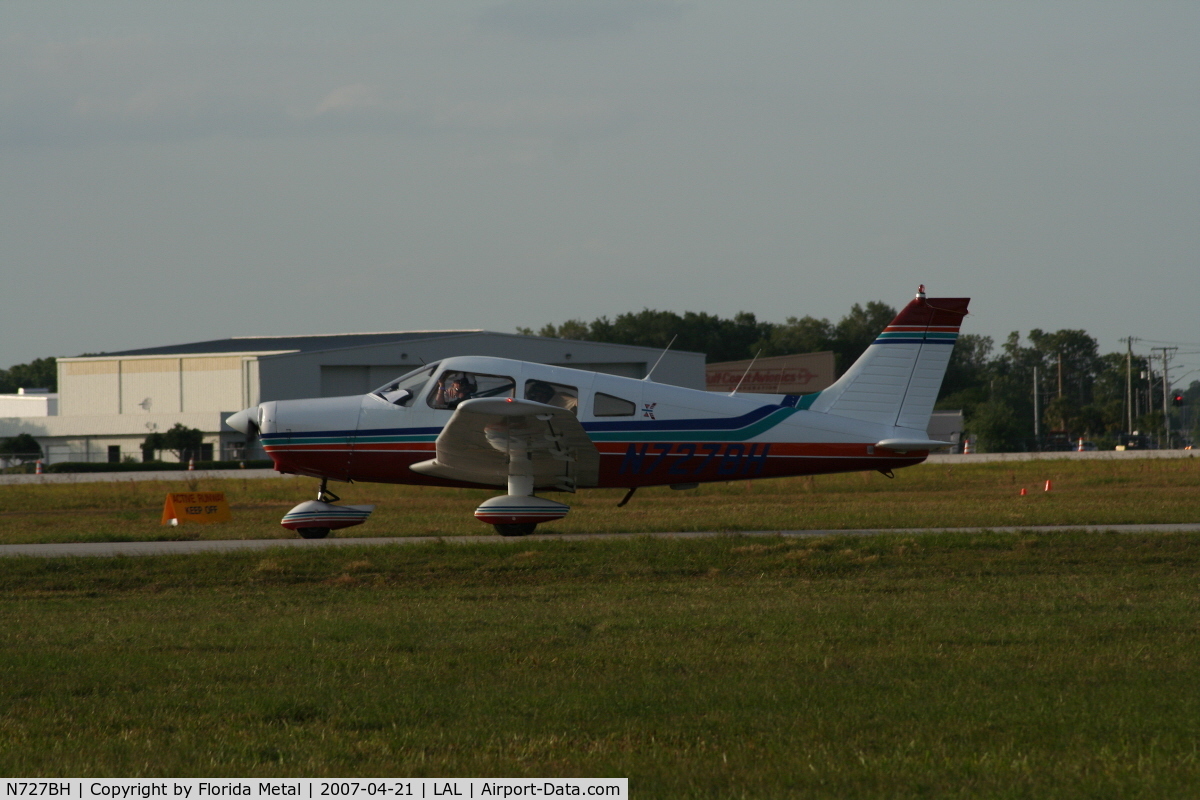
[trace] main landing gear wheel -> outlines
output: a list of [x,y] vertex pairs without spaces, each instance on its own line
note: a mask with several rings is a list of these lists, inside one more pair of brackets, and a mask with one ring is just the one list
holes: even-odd
[[522,523],[518,524],[495,524],[494,527],[498,534],[509,537],[531,535],[535,530],[538,523]]
[[323,539],[329,534],[331,529],[326,527],[309,527],[307,528],[297,528],[296,531],[302,538],[309,539]]

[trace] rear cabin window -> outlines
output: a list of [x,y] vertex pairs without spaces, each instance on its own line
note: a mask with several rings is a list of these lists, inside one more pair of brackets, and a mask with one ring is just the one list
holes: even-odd
[[514,379],[508,376],[484,374],[454,370],[449,370],[442,373],[428,397],[428,405],[435,409],[454,410],[464,400],[483,397],[514,397],[515,383]]
[[538,380],[528,380],[525,385],[524,398],[533,401],[563,408],[568,410],[578,415],[579,396],[577,387]]
[[594,408],[593,412],[595,417],[632,416],[635,412],[635,404],[630,401],[604,393],[598,392],[594,396]]

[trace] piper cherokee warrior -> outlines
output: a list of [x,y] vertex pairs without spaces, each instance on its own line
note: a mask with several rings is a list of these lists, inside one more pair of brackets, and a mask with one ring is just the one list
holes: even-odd
[[628,488],[622,506],[638,487],[664,485],[685,489],[707,482],[874,470],[891,476],[894,469],[921,463],[931,450],[951,444],[930,439],[926,431],[969,298],[927,298],[923,288],[832,387],[805,395],[721,394],[600,373],[492,357],[454,357],[425,365],[364,396],[264,402],[228,418],[229,426],[261,441],[278,471],[321,478],[317,499],[298,505],[281,522],[306,538],[323,538],[331,530],[364,523],[374,507],[339,505],[327,482],[368,482],[506,489],[475,509],[475,517],[508,537],[532,533],[538,524],[564,518],[570,507],[536,494],[602,487]]

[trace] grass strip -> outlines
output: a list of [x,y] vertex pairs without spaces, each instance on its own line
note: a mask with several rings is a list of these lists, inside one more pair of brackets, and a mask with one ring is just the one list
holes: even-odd
[[481,547],[441,545],[114,559],[6,559],[0,563],[0,771],[7,775],[186,776],[627,776],[637,797],[1095,797],[1180,797],[1200,786],[1197,752],[1200,536],[1058,533],[814,538],[738,537],[680,541],[508,542]]
[[[622,490],[586,490],[574,495],[550,494],[572,505],[572,512],[562,521],[540,527],[539,531],[568,533],[721,530],[762,530],[1069,525],[1200,522],[1200,459],[1150,459],[1131,461],[1058,461],[920,466],[898,471],[893,481],[876,472],[703,485],[696,490],[642,489],[627,507],[616,508]],[[281,538],[295,536],[278,522],[293,505],[315,496],[317,481],[310,479],[189,479],[182,482],[117,480],[105,483],[0,485],[0,544],[99,541]],[[346,504],[376,504],[376,511],[369,522],[346,533],[355,536],[475,535],[491,531],[470,516],[477,505],[497,492],[372,484],[337,486]],[[225,492],[234,510],[232,523],[174,528],[159,525],[165,493],[184,489]],[[1047,479],[1052,482],[1052,492],[1043,491]]]

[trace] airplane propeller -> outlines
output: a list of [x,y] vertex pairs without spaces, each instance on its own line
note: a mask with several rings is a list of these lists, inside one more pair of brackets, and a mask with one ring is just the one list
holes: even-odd
[[248,447],[258,438],[260,431],[257,419],[258,407],[253,407],[238,412],[227,419],[225,424],[247,436],[246,446]]

